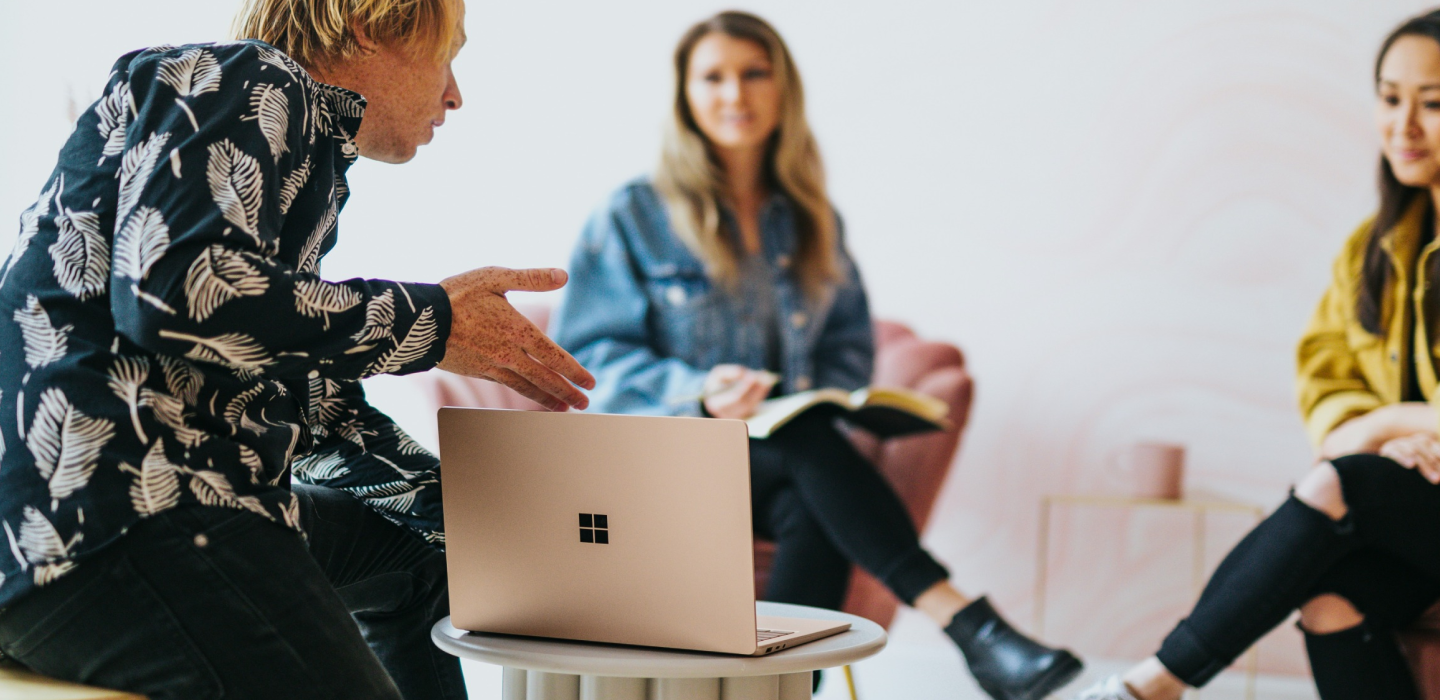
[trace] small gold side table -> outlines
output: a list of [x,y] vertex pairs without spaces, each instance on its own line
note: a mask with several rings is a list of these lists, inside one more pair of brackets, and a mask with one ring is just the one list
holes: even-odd
[[[1250,514],[1258,522],[1264,518],[1264,509],[1257,505],[1209,500],[1177,500],[1115,496],[1067,494],[1048,494],[1041,497],[1040,509],[1036,596],[1034,610],[1034,626],[1036,635],[1043,638],[1045,622],[1051,513],[1055,505],[1125,509],[1148,508],[1188,511],[1193,514],[1193,531],[1192,586],[1197,599],[1202,590],[1205,582],[1207,540],[1207,516],[1213,512]],[[1255,698],[1258,669],[1258,642],[1246,654],[1245,672],[1246,676],[1245,697],[1250,700]]]

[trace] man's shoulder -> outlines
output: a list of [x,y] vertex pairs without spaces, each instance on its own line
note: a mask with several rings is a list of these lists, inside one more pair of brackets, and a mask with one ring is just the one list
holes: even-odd
[[284,78],[288,82],[306,84],[314,82],[306,70],[282,51],[262,41],[248,39],[244,40],[154,46],[131,51],[117,60],[114,72],[122,74],[146,74],[180,89],[196,92],[218,90],[227,78],[239,77],[242,81],[267,78],[273,82]]

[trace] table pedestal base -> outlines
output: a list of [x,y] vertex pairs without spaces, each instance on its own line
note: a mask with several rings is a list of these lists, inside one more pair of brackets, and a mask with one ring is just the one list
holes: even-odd
[[803,672],[778,675],[716,678],[634,678],[561,674],[504,667],[503,674],[502,700],[810,700],[812,688],[812,672]]

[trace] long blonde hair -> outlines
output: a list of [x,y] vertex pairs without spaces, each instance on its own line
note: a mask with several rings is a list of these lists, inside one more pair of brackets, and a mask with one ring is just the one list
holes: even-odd
[[463,26],[464,0],[244,0],[232,22],[231,33],[233,39],[258,39],[276,47],[308,69],[351,57],[360,49],[353,30],[360,27],[370,39],[382,44],[396,44],[440,62],[450,59],[465,40]]
[[753,41],[767,50],[781,94],[779,125],[768,146],[765,161],[767,183],[786,194],[796,205],[799,242],[791,272],[807,295],[818,295],[840,276],[836,247],[836,223],[826,191],[824,173],[818,146],[805,118],[803,86],[797,68],[781,36],[766,21],[747,13],[727,10],[696,24],[683,35],[674,53],[675,93],[672,113],[665,126],[660,161],[653,175],[654,186],[665,204],[675,233],[704,263],[711,278],[732,289],[738,281],[739,253],[731,238],[721,231],[719,205],[726,192],[723,170],[694,119],[685,90],[690,58],[696,43],[713,32],[739,39]]

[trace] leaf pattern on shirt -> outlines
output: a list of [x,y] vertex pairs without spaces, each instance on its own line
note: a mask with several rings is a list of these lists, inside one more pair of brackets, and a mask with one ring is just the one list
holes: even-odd
[[132,110],[130,91],[128,83],[120,82],[96,104],[95,109],[97,117],[97,130],[101,139],[105,141],[102,151],[102,158],[117,155],[123,151],[130,114]]
[[323,243],[335,226],[337,210],[334,200],[334,192],[332,187],[331,198],[331,204],[310,235],[301,250],[297,271],[304,273],[319,274],[319,260]]
[[158,355],[157,358],[162,369],[165,383],[170,394],[180,398],[185,405],[193,406],[197,403],[200,390],[203,386],[204,378],[200,371],[184,360],[166,355]]
[[368,430],[360,420],[354,418],[337,423],[335,427],[335,433],[345,440],[355,445],[361,450],[367,450],[365,440],[366,436],[376,436],[375,432]]
[[98,212],[78,212],[65,208],[56,219],[60,235],[48,250],[52,258],[55,278],[61,287],[81,301],[97,296],[107,289],[110,271],[110,251],[108,243],[100,231],[100,217]]
[[229,333],[210,337],[193,335],[161,329],[158,334],[163,338],[194,343],[194,347],[186,353],[185,357],[199,361],[225,365],[234,369],[254,371],[262,369],[272,363],[273,359],[263,346],[250,335],[242,333]]
[[129,494],[133,508],[142,517],[150,517],[175,506],[180,500],[179,468],[165,456],[162,440],[157,439],[150,447],[143,460],[139,469],[124,463],[119,464],[119,470],[132,474],[136,477],[129,489]]
[[358,343],[371,343],[393,337],[395,318],[396,320],[394,294],[390,289],[380,295],[372,298],[366,305],[365,320],[365,327],[351,338]]
[[0,286],[3,286],[14,266],[26,252],[32,239],[39,231],[40,221],[49,215],[52,201],[63,188],[64,177],[63,174],[52,182],[48,188],[42,192],[41,196],[37,202],[21,214],[21,229],[12,252],[0,277]]
[[336,421],[346,410],[344,400],[336,395],[340,393],[340,384],[330,379],[316,376],[309,379],[308,385],[309,395],[309,406],[311,414],[311,422],[321,429],[319,433],[324,434],[324,427]]
[[164,148],[170,137],[168,133],[151,135],[124,153],[118,173],[118,199],[115,222],[117,226],[122,225],[139,200],[154,171],[155,166]]
[[141,206],[116,236],[114,252],[114,269],[116,274],[137,281],[142,281],[170,243],[169,230],[160,212],[152,207]]
[[299,192],[308,182],[311,173],[312,163],[310,156],[306,155],[301,165],[283,179],[280,190],[280,211],[283,216],[289,213],[291,206]]
[[413,508],[416,498],[426,486],[413,484],[404,481],[398,481],[375,486],[355,487],[343,489],[362,499],[369,505],[389,512],[404,513],[409,511]]
[[296,460],[292,465],[292,470],[296,476],[307,482],[316,483],[335,479],[350,473],[350,470],[342,456],[332,452],[312,454]]
[[220,305],[241,296],[258,296],[264,294],[269,287],[269,281],[256,266],[246,259],[243,254],[216,244],[208,247],[194,260],[187,273],[184,287],[189,317],[198,321],[206,320]]
[[361,302],[361,294],[344,285],[326,282],[322,280],[299,280],[295,286],[296,310],[306,317],[322,317],[324,324],[324,329],[328,330],[330,326],[329,314],[343,312],[355,307]]
[[241,464],[247,467],[250,472],[252,484],[259,484],[262,482],[261,477],[264,473],[264,467],[263,462],[258,453],[244,444],[236,444]]
[[398,449],[400,454],[410,456],[421,455],[430,456],[431,454],[429,450],[422,446],[416,441],[397,424],[393,428],[398,444]]
[[245,509],[271,520],[275,519],[264,507],[258,498],[248,495],[238,495],[224,474],[211,470],[196,470],[191,473],[189,487],[201,504],[206,505]]
[[289,102],[284,92],[273,84],[262,83],[253,87],[250,98],[250,104],[254,112],[250,115],[241,119],[256,121],[267,143],[273,160],[278,162],[280,156],[288,151],[286,140],[289,124]]
[[[38,509],[26,504],[22,510],[24,521],[21,526],[18,541],[18,549],[23,553],[25,562],[35,567],[34,578],[36,586],[45,586],[75,566],[71,561],[56,561],[65,558],[80,540],[82,536],[79,532],[68,542],[63,539],[53,524]],[[9,535],[8,522],[5,526]]]
[[263,47],[257,47],[259,60],[283,71],[293,80],[298,80],[303,76],[308,79],[308,73],[290,58],[280,52]]
[[262,384],[256,384],[233,398],[227,403],[223,413],[224,419],[233,426],[239,426],[252,400],[261,395],[266,387]]
[[75,408],[59,388],[51,387],[42,393],[33,419],[26,435],[26,444],[33,456],[36,469],[47,482],[52,502],[52,511],[58,507],[58,502],[86,485],[97,466],[99,453],[114,434],[114,424],[106,419],[86,416]]
[[438,338],[438,327],[434,315],[433,307],[426,307],[420,314],[407,332],[405,338],[393,348],[380,356],[365,372],[365,376],[373,376],[377,374],[398,372],[408,365],[425,356]]
[[35,295],[27,295],[25,307],[16,310],[13,314],[13,319],[21,330],[26,364],[35,370],[63,359],[67,353],[68,337],[74,326],[68,324],[56,328]]
[[259,229],[259,219],[263,193],[263,178],[261,169],[257,160],[244,152],[227,138],[208,146],[207,178],[212,198],[226,220],[262,244]]
[[209,51],[199,48],[183,51],[179,56],[162,59],[158,76],[160,81],[170,86],[182,97],[192,97],[219,90],[222,77],[220,65]]
[[143,357],[127,357],[121,356],[115,358],[108,373],[107,384],[116,397],[125,402],[129,409],[134,431],[142,444],[149,442],[139,419],[140,391],[149,376],[149,361]]
[[139,405],[150,409],[155,419],[171,431],[175,438],[185,447],[194,448],[208,438],[207,434],[189,425],[188,419],[191,415],[186,409],[186,405],[178,398],[147,387],[141,390]]

